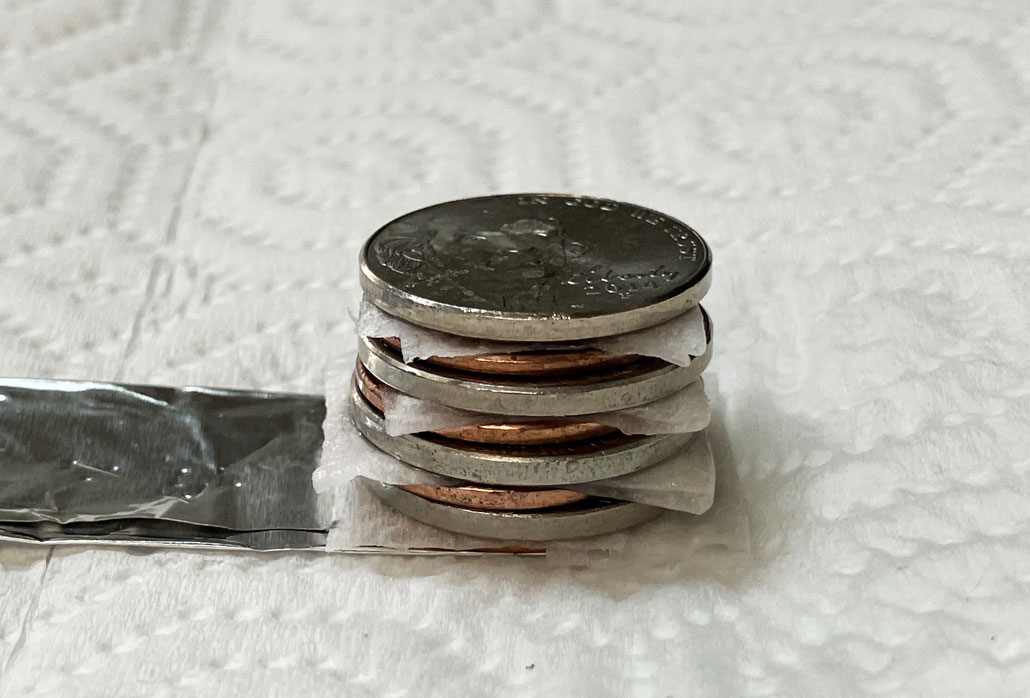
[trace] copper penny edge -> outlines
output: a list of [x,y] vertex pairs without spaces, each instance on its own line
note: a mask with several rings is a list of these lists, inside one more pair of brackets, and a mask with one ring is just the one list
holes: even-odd
[[587,499],[587,495],[569,490],[553,489],[512,489],[479,485],[465,485],[452,487],[425,485],[402,485],[402,489],[431,501],[473,509],[493,511],[514,511],[543,509],[563,506]]
[[[495,375],[552,377],[556,375],[581,373],[605,370],[633,363],[642,357],[635,355],[617,355],[593,349],[528,352],[518,352],[503,354],[486,354],[458,357],[447,357],[433,356],[423,360],[428,364],[466,372]],[[401,343],[398,337],[385,337],[380,340],[395,352],[401,352]]]
[[[529,422],[503,422],[450,428],[433,431],[438,436],[472,443],[507,445],[539,445],[581,441],[611,434],[618,430],[613,427],[593,422],[568,422],[561,420],[542,420]],[[361,394],[380,412],[384,411],[381,387],[382,383],[372,375],[358,359],[355,370],[356,381]]]

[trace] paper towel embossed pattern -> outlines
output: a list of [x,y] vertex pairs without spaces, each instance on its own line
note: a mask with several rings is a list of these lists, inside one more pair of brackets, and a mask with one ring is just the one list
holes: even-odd
[[324,360],[354,335],[340,298],[357,296],[352,260],[361,242],[383,219],[435,202],[491,191],[593,191],[667,211],[697,226],[718,252],[720,274],[705,306],[721,321],[712,368],[722,395],[713,416],[726,432],[752,522],[754,562],[731,568],[713,557],[666,550],[660,570],[557,572],[529,564],[173,554],[0,549],[0,697],[26,696],[460,695],[473,677],[484,695],[973,696],[1024,698],[1030,678],[1027,436],[1030,406],[1026,368],[1030,182],[1030,8],[1024,0],[784,3],[642,0],[589,3],[300,3],[106,2],[8,3],[0,27],[0,355],[5,374],[320,391]]

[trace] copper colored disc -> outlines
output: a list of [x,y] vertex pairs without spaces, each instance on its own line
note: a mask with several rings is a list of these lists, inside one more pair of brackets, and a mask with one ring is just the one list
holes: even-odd
[[[616,355],[592,349],[540,351],[500,354],[485,354],[461,357],[431,357],[425,360],[429,364],[467,372],[521,376],[542,376],[567,375],[605,370],[629,364],[641,358],[637,355]],[[382,338],[385,344],[399,353],[402,345],[397,337]]]
[[[437,435],[458,440],[483,444],[534,445],[581,441],[613,433],[618,430],[610,426],[592,422],[570,422],[552,419],[536,421],[494,423],[450,428],[434,431]],[[364,397],[380,412],[384,411],[381,384],[364,366],[361,362],[357,360],[355,373],[358,387]]]
[[554,489],[539,490],[509,489],[475,485],[448,487],[424,485],[407,485],[400,488],[429,500],[473,509],[514,511],[542,509],[563,506],[586,499],[587,495],[568,490]]
[[591,422],[573,423],[547,421],[537,422],[474,425],[437,430],[438,435],[459,440],[479,443],[494,444],[533,445],[568,442],[594,438],[612,433],[617,430],[609,426]]
[[385,411],[381,388],[382,383],[375,378],[358,359],[355,366],[355,376],[358,387],[363,396],[381,413]]

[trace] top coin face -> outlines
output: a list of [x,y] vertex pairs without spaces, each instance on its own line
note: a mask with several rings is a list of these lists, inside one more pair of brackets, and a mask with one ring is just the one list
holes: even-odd
[[460,335],[504,341],[572,341],[628,332],[663,322],[696,305],[710,285],[711,252],[702,238],[686,224],[653,210],[607,199],[547,194],[490,196],[449,202],[406,214],[382,227],[369,238],[361,253],[361,284],[369,299],[388,313],[420,325]]

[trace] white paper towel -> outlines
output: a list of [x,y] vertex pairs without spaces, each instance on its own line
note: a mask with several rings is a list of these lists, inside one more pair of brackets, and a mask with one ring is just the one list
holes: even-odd
[[518,696],[908,696],[1024,698],[1030,678],[1027,655],[1030,389],[1027,382],[1028,144],[1030,13],[1026,0],[766,3],[739,0],[418,4],[370,3],[97,2],[8,3],[0,29],[0,364],[7,375],[320,391],[326,359],[352,342],[353,326],[341,309],[357,301],[356,254],[367,234],[411,209],[464,195],[539,190],[595,193],[658,208],[698,228],[714,249],[714,283],[704,302],[716,325],[709,435],[720,467],[740,474],[739,503],[751,520],[754,555],[730,556],[680,545],[656,546],[660,566],[594,560],[586,570],[552,569],[539,560],[406,559],[0,549],[0,698],[301,695]]
[[[500,342],[463,337],[423,327],[390,315],[365,299],[361,300],[356,330],[359,335],[373,338],[395,337],[400,340],[402,356],[405,362],[437,356],[444,357],[467,356],[479,354],[510,353],[554,348],[556,344]],[[697,307],[656,326],[627,333],[561,345],[564,349],[581,348],[593,348],[617,355],[640,355],[656,357],[681,366],[690,365],[692,358],[704,354],[708,341],[702,311]]]
[[[359,477],[394,484],[451,485],[459,481],[409,466],[375,447],[362,436],[350,419],[350,399],[351,377],[348,370],[354,363],[349,355],[327,372],[326,394],[326,417],[323,425],[324,439],[320,465],[313,475],[314,488],[321,494],[349,491],[351,481]],[[707,437],[702,431],[680,452],[645,470],[601,481],[569,485],[565,488],[592,495],[642,503],[699,515],[711,506],[715,485],[715,468]],[[354,544],[361,536],[356,532],[346,538],[353,544],[335,548],[375,545],[398,547],[403,541],[384,542],[367,534],[368,542]],[[370,498],[340,494],[340,499],[356,506]],[[346,518],[350,521],[362,519],[363,512],[347,511]],[[357,531],[364,532],[370,530],[363,526]],[[411,547],[441,547],[440,545]]]
[[713,510],[712,489],[706,494],[707,500],[697,512],[669,511],[654,520],[623,531],[588,538],[541,542],[481,538],[447,531],[427,525],[394,511],[365,489],[359,478],[334,489],[334,525],[326,546],[331,550],[348,550],[372,546],[394,551],[444,550],[467,551],[513,548],[545,551],[550,566],[588,566],[600,559],[613,560],[622,565],[644,565],[656,569],[668,564],[671,550],[678,559],[686,559],[702,549],[736,562],[744,560],[749,552],[748,524],[731,476],[730,482],[719,490],[719,499]]

